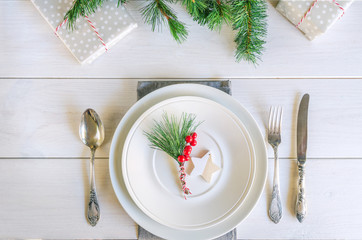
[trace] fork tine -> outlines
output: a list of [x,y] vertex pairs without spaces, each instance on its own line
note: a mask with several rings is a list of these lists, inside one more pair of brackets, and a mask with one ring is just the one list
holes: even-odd
[[276,116],[274,124],[275,126],[275,134],[278,134],[280,130],[279,126],[280,120],[280,108],[278,105],[276,108]]
[[283,110],[282,106],[274,107],[276,106],[271,106],[270,109],[269,117],[268,130],[269,134],[280,134],[281,130],[282,120]]
[[277,128],[278,124],[277,126],[278,116],[278,109],[277,107],[273,107],[274,111],[273,109],[273,119],[272,124],[273,134],[277,133],[278,128],[277,130]]
[[272,126],[273,111],[273,106],[270,107],[269,115],[268,130],[269,134],[270,133],[272,132],[272,128],[271,124]]
[[270,129],[270,133],[273,133],[271,134],[275,133],[276,129],[276,125],[275,123],[277,115],[276,113],[277,110],[275,106],[273,106],[271,112],[271,116]]
[[279,119],[278,128],[278,132],[281,133],[282,118],[283,113],[283,109],[280,105],[279,109],[280,107]]

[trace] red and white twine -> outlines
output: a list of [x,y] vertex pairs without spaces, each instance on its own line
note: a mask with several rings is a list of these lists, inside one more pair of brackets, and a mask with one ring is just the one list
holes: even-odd
[[89,20],[88,16],[85,16],[85,17],[87,21],[93,29],[94,33],[95,32],[102,44],[104,46],[106,51],[108,51],[108,49],[105,43],[96,29],[93,23]]
[[185,195],[192,194],[190,190],[186,185],[186,176],[184,163],[183,162],[180,166],[180,179],[185,200],[187,199]]
[[[303,22],[310,13],[311,11],[315,6],[318,1],[319,0],[314,0],[313,4],[312,4],[308,10],[301,19],[296,26],[297,27],[299,27]],[[344,15],[345,11],[343,7],[335,0],[332,0],[335,5],[339,7],[342,11],[342,13],[340,17],[337,19],[339,19]]]
[[340,15],[339,19],[344,15],[345,11],[343,7],[337,2],[335,1],[337,0],[333,0],[334,3],[342,10],[342,14]]
[[296,27],[300,27],[298,26],[304,21],[307,16],[311,11],[317,2],[319,0],[315,0],[308,10],[304,15],[296,26]]
[[55,33],[58,37],[58,33],[57,33],[59,29],[60,28],[66,23],[68,19],[65,19],[62,23],[57,26],[55,30]]
[[[100,41],[104,47],[107,52],[108,50],[108,48],[106,44],[103,40],[93,23],[92,23],[88,17],[89,16],[85,16],[85,18],[93,30],[96,34]],[[60,28],[66,23],[68,19],[65,19],[62,23],[57,26],[55,30],[55,34],[59,37],[58,33],[57,33]]]

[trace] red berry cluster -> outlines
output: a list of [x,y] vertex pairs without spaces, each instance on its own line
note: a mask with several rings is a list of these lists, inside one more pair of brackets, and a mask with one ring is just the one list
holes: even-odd
[[197,139],[197,133],[195,132],[188,136],[186,136],[185,140],[187,144],[184,149],[183,154],[185,155],[182,155],[178,156],[178,161],[181,162],[189,161],[190,159],[190,155],[192,151],[192,146],[196,146],[197,144],[196,137]]

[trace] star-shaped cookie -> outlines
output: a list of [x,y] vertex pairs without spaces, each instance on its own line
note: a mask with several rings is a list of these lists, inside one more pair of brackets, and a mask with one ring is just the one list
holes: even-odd
[[209,151],[201,158],[192,157],[189,161],[186,167],[186,173],[191,176],[196,176],[201,175],[202,178],[209,183],[211,182],[212,177],[214,173],[220,170],[220,167],[216,165],[213,161],[212,155],[210,151]]

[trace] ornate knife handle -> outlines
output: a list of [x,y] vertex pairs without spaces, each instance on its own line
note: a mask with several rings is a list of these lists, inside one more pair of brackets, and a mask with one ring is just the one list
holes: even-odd
[[306,215],[307,209],[307,207],[305,195],[305,182],[304,178],[305,174],[304,169],[305,168],[304,164],[302,164],[298,163],[299,180],[298,183],[298,192],[296,204],[296,216],[299,221],[299,222],[303,222],[304,219]]

